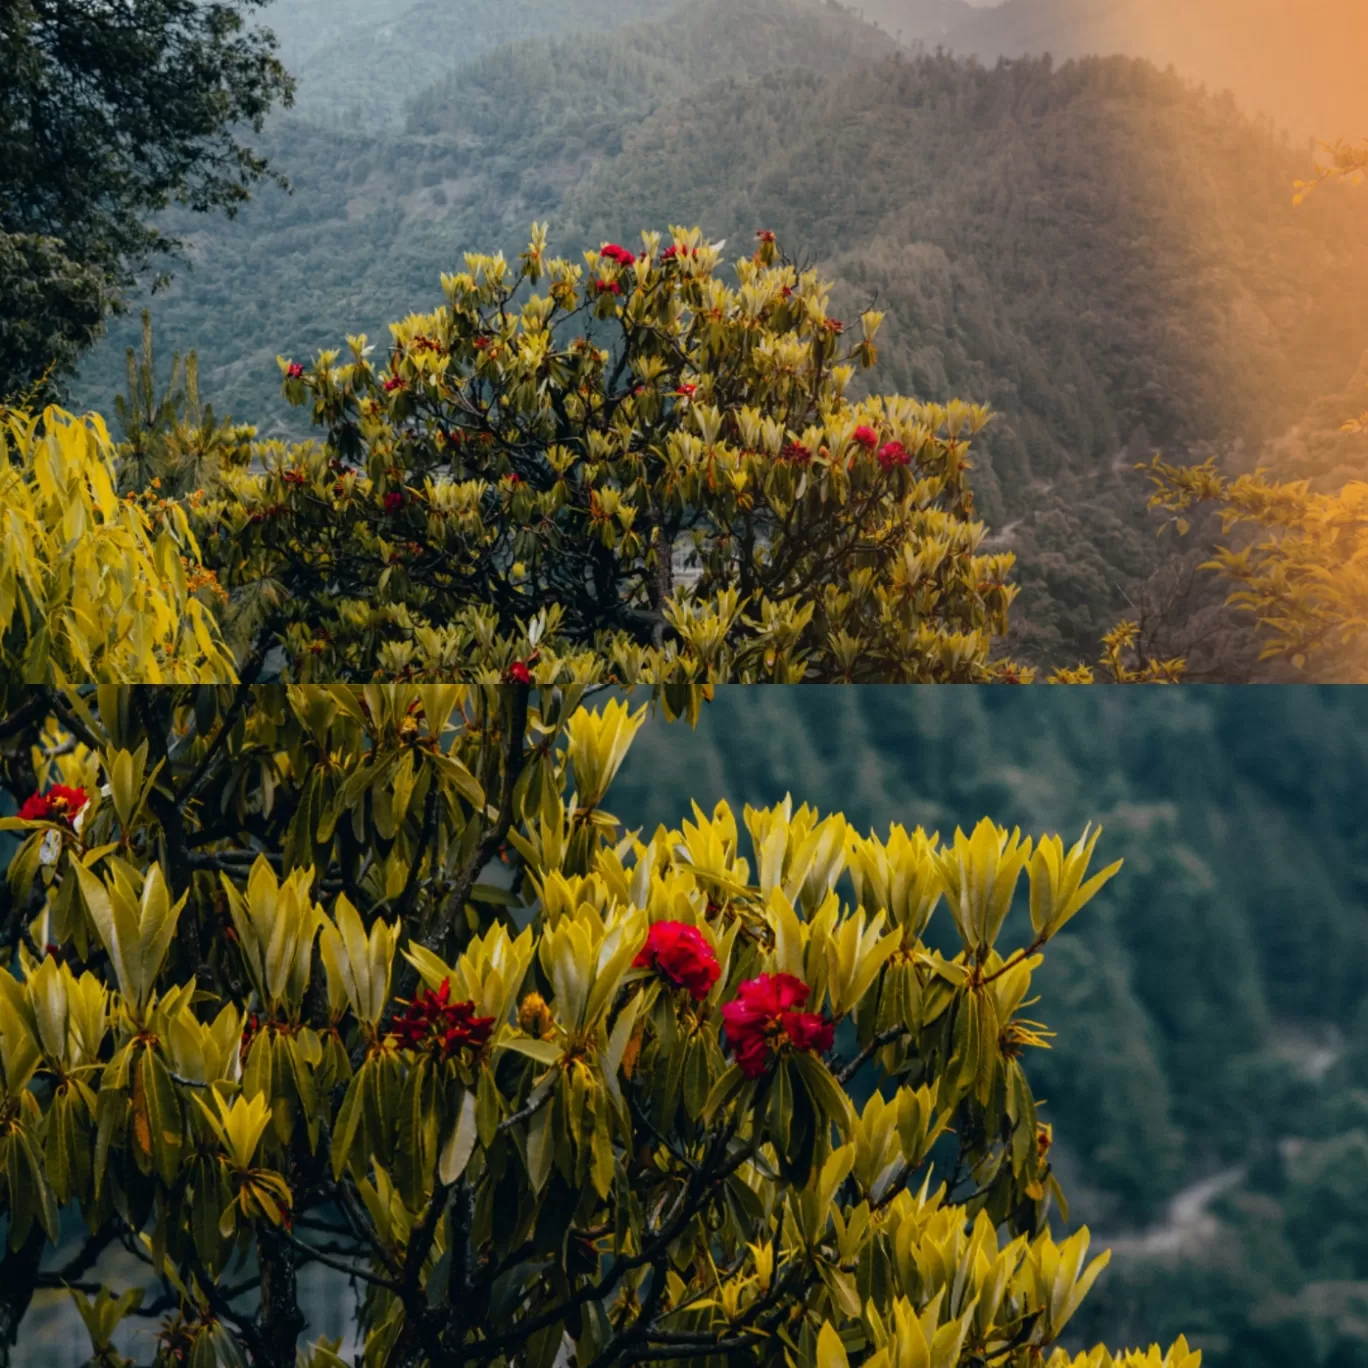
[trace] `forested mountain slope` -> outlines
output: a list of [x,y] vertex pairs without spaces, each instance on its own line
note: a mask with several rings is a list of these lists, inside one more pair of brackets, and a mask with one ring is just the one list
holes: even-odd
[[[1158,447],[1178,456],[1206,445],[1251,453],[1298,418],[1308,403],[1352,374],[1368,334],[1368,202],[1341,194],[1293,213],[1287,189],[1304,160],[1238,114],[1228,99],[1209,98],[1141,61],[1097,58],[1055,69],[1045,59],[990,70],[927,58],[882,62],[853,80],[801,81],[780,75],[695,96],[663,110],[630,134],[620,158],[601,167],[567,199],[566,215],[586,241],[625,231],[631,222],[705,222],[714,235],[732,238],[762,224],[798,244],[837,278],[850,309],[876,298],[890,313],[874,383],[938,400],[956,394],[991,404],[1003,415],[986,443],[982,509],[1021,556],[1026,630],[1018,644],[1045,657],[1086,650],[1125,603],[1122,594],[1155,563],[1154,533],[1132,465]],[[734,138],[713,137],[716,125],[737,129]]]
[[[985,62],[1049,53],[1059,60],[1101,53],[1140,56],[1164,67],[1172,63],[1185,78],[1202,82],[1215,91],[1233,89],[1246,113],[1264,113],[1299,138],[1359,135],[1368,124],[1368,96],[1362,80],[1362,54],[1368,44],[1368,8],[1358,0],[1006,0],[1002,5],[969,13],[943,37],[947,49]],[[906,0],[879,0],[882,5],[896,10]],[[915,1],[908,6],[915,14],[921,7]]]
[[[532,218],[550,220],[556,249],[572,251],[672,223],[697,222],[740,254],[763,225],[835,277],[848,308],[876,297],[889,312],[875,384],[938,400],[957,394],[1000,411],[979,456],[980,508],[998,538],[1021,557],[1015,651],[1055,664],[1094,654],[1098,636],[1124,611],[1161,556],[1134,464],[1161,446],[1171,458],[1216,451],[1245,462],[1353,376],[1368,336],[1368,200],[1354,193],[1320,194],[1294,212],[1289,187],[1309,162],[1222,98],[1205,96],[1174,75],[1125,59],[980,67],[935,57],[888,58],[889,39],[839,7],[775,0],[706,0],[614,31],[504,46],[473,57],[412,101],[407,133],[377,135],[290,116],[271,125],[268,148],[297,186],[293,197],[267,190],[232,223],[187,222],[196,266],[153,303],[162,348],[198,346],[205,394],[268,434],[300,429],[278,396],[277,354],[306,355],[361,330],[384,342],[386,323],[437,300],[439,275],[470,249],[520,249]],[[125,324],[89,360],[77,397],[107,411],[134,328]]]
[[1089,820],[1104,825],[1100,855],[1127,861],[1120,874],[1059,941],[1041,976],[1039,1014],[1059,1039],[1028,1062],[1055,1128],[1074,1216],[1107,1238],[1166,1224],[1168,1198],[1220,1173],[1232,1184],[1213,1204],[1221,1226],[1214,1238],[1199,1222],[1146,1241],[1126,1238],[1077,1339],[1087,1342],[1102,1326],[1123,1337],[1195,1331],[1208,1368],[1361,1368],[1368,1360],[1368,1336],[1351,1312],[1368,1291],[1368,1248],[1361,1239],[1368,1179],[1368,839],[1357,814],[1368,773],[1368,692],[1330,689],[1121,692],[856,689],[776,692],[727,688],[705,709],[697,733],[655,722],[642,734],[609,798],[617,810],[676,825],[690,801],[770,804],[784,797],[845,813],[858,828],[921,824],[947,837],[986,814],[1009,826],[1077,835]]
[[299,112],[364,131],[402,130],[406,104],[419,90],[499,45],[587,32],[612,31],[633,20],[658,17],[671,10],[676,0],[518,0],[517,4],[480,0],[444,0],[439,4],[409,0],[345,0],[345,7],[319,6],[316,0],[280,0],[263,14],[263,23],[280,31],[282,54],[300,82]]
[[[191,270],[181,272],[169,290],[151,300],[159,339],[164,347],[199,347],[204,392],[232,412],[272,433],[299,419],[280,402],[276,354],[309,354],[359,330],[384,339],[386,324],[439,297],[439,277],[469,250],[521,249],[533,218],[558,221],[562,194],[597,163],[620,155],[623,134],[661,105],[728,73],[741,79],[778,68],[806,67],[816,74],[862,65],[888,51],[888,38],[832,7],[781,0],[704,0],[657,24],[622,24],[615,33],[505,47],[471,60],[435,92],[416,101],[414,133],[375,135],[294,115],[278,119],[266,130],[266,150],[293,181],[294,194],[264,189],[235,221],[209,223],[185,216],[175,222],[191,241]],[[128,320],[90,356],[77,389],[80,402],[107,409],[123,374],[123,349],[136,340],[136,321]],[[556,247],[570,245],[557,223]]]

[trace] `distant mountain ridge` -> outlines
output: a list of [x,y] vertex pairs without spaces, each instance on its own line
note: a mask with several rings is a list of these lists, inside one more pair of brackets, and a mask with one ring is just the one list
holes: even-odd
[[850,0],[843,6],[853,14],[905,43],[921,42],[930,45],[943,41],[958,27],[970,21],[976,8],[962,0]]
[[611,30],[638,19],[657,18],[670,10],[677,0],[491,0],[416,0],[336,0],[277,0],[262,16],[263,25],[277,29],[285,60],[299,82],[298,110],[307,115],[344,118],[351,126],[368,130],[402,128],[408,103],[416,93],[484,53],[508,43]]
[[[986,63],[1048,53],[1058,60],[1113,53],[1146,58],[1162,68],[1171,64],[1184,76],[1216,90],[1231,88],[1247,114],[1267,114],[1297,137],[1368,136],[1368,84],[1362,80],[1363,55],[1368,49],[1368,6],[1360,0],[1006,0],[1000,7],[972,10],[943,37],[946,48],[958,54],[975,56]],[[886,9],[902,9],[902,0],[879,0]],[[912,15],[920,13],[921,0],[910,0]]]

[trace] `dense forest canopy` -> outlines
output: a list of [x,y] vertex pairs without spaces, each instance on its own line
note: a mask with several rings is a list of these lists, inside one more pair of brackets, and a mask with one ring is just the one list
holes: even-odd
[[[890,41],[843,8],[768,0],[704,1],[653,19],[629,5],[612,25],[593,7],[575,9],[588,31],[567,36],[519,5],[537,39],[490,48],[489,9],[471,11],[470,40],[408,108],[406,132],[369,132],[364,122],[284,117],[268,129],[267,146],[295,183],[293,197],[265,190],[239,221],[195,234],[195,264],[153,308],[162,347],[199,347],[205,395],[267,435],[285,435],[292,417],[278,399],[276,355],[310,355],[350,331],[379,336],[395,314],[435,303],[436,275],[470,249],[520,249],[532,218],[550,219],[557,250],[591,247],[648,223],[697,222],[742,253],[757,227],[776,228],[839,282],[843,308],[886,307],[879,384],[938,401],[956,394],[996,409],[975,474],[980,509],[1001,545],[1018,553],[1022,586],[1011,649],[1052,665],[1093,656],[1098,636],[1135,603],[1172,544],[1158,542],[1134,465],[1161,447],[1170,460],[1213,452],[1244,465],[1355,374],[1368,332],[1368,238],[1363,197],[1327,192],[1292,212],[1288,187],[1308,170],[1306,155],[1244,116],[1230,97],[1201,94],[1180,76],[1121,59],[967,67],[946,57],[889,56]],[[78,398],[107,409],[130,333],[120,328],[85,367]],[[1159,654],[1191,654],[1180,623]],[[1178,606],[1184,622],[1210,607],[1200,595]],[[1210,551],[1211,539],[1201,528],[1188,571]],[[403,15],[373,43],[401,42]]]

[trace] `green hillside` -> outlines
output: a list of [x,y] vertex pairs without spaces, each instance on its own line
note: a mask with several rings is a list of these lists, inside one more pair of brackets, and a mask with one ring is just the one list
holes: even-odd
[[[617,810],[676,824],[690,801],[770,804],[785,796],[844,812],[860,827],[921,823],[946,835],[984,815],[1028,831],[1079,832],[1087,821],[1102,822],[1104,854],[1127,861],[1121,873],[1057,946],[1039,985],[1058,1047],[1030,1060],[1060,1145],[1073,1214],[1120,1247],[1077,1336],[1197,1333],[1207,1368],[1359,1368],[1368,1361],[1368,1332],[1351,1311],[1368,1293],[1368,1248],[1361,1235],[1368,1181],[1368,845],[1358,813],[1368,773],[1368,694],[1312,688],[1213,691],[725,690],[705,710],[696,734],[655,721],[644,732],[610,795]],[[1211,1200],[1216,1229],[1173,1221],[1167,1202],[1215,1176],[1231,1184]]]
[[[361,330],[384,341],[386,323],[438,301],[438,277],[469,249],[520,249],[532,218],[549,220],[561,251],[630,237],[640,228],[696,221],[743,253],[757,227],[769,227],[834,278],[849,309],[875,298],[888,312],[874,384],[929,398],[989,402],[1001,415],[979,450],[979,505],[997,543],[1020,557],[1013,652],[1042,664],[1092,658],[1100,634],[1138,603],[1160,600],[1165,654],[1193,653],[1200,678],[1246,678],[1250,661],[1194,644],[1215,615],[1221,642],[1233,640],[1204,581],[1191,573],[1211,545],[1204,533],[1183,561],[1191,592],[1149,583],[1170,552],[1143,506],[1147,488],[1132,467],[1156,450],[1247,465],[1355,374],[1368,333],[1368,200],[1327,193],[1292,211],[1289,184],[1307,169],[1306,155],[1242,115],[1230,96],[1211,96],[1138,60],[1096,59],[1056,66],[1044,58],[987,68],[942,57],[889,56],[889,38],[839,6],[778,0],[703,0],[647,22],[628,4],[611,30],[482,48],[514,23],[544,33],[539,5],[471,8],[459,45],[434,21],[432,45],[451,69],[431,85],[387,74],[386,89],[413,93],[406,132],[365,132],[365,121],[289,115],[268,128],[268,152],[295,182],[292,197],[268,189],[232,223],[185,220],[193,264],[152,306],[162,350],[198,346],[205,395],[269,435],[304,434],[279,397],[276,355],[307,356]],[[337,73],[409,63],[418,34],[401,14],[389,39],[340,21],[327,44],[361,44]],[[83,370],[76,399],[108,411],[134,331],[132,320],[116,326]],[[575,7],[581,25],[607,23],[608,6]],[[1010,20],[1008,7],[971,16],[979,25]]]
[[500,44],[554,38],[575,33],[614,30],[635,19],[658,17],[671,9],[674,0],[523,0],[516,4],[491,4],[484,0],[446,0],[441,4],[349,0],[341,7],[312,0],[278,0],[263,16],[263,23],[279,31],[283,54],[300,81],[299,111],[307,116],[370,131],[402,131],[407,103],[417,91]]

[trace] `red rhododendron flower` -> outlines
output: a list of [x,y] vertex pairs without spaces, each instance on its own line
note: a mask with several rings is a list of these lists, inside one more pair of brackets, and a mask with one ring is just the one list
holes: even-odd
[[596,292],[600,294],[609,293],[616,295],[621,295],[621,285],[615,280],[609,280],[601,278],[595,280],[594,285]]
[[635,967],[652,969],[677,987],[687,989],[696,1002],[706,998],[719,977],[720,969],[715,953],[702,933],[694,926],[674,921],[661,921],[651,925],[646,943],[634,962]]
[[771,230],[763,229],[756,232],[757,239],[764,243],[773,243],[775,240],[775,233]]
[[383,383],[383,389],[388,393],[392,393],[405,387],[405,382],[399,376],[390,376]]
[[859,425],[852,436],[854,441],[872,451],[879,445],[879,436],[873,428],[867,425]]
[[605,258],[612,260],[624,267],[629,267],[635,264],[637,258],[631,251],[615,243],[609,243],[602,248],[600,255]]
[[523,661],[515,661],[507,668],[507,679],[511,682],[524,685],[529,685],[534,681],[528,664]]
[[764,1072],[773,1051],[786,1042],[799,1050],[823,1052],[830,1048],[834,1034],[834,1023],[814,1013],[797,1011],[809,996],[809,985],[792,975],[782,973],[762,976],[739,985],[737,998],[721,1007],[728,1041],[739,1068],[746,1077],[756,1079]]
[[675,392],[675,394],[682,397],[691,398],[697,393],[697,385],[690,383],[682,383]]
[[784,1029],[792,1045],[797,1049],[821,1054],[831,1049],[833,1043],[835,1026],[832,1021],[816,1014],[791,1012],[784,1017]]
[[802,464],[807,462],[811,459],[812,453],[807,447],[800,443],[790,442],[783,447],[780,454],[782,459]]
[[88,796],[84,788],[53,784],[45,794],[34,794],[27,798],[19,809],[18,816],[20,820],[61,820],[72,817],[86,805]]
[[892,441],[880,448],[877,454],[877,458],[884,469],[889,470],[896,466],[910,464],[910,455],[900,442]]
[[385,513],[394,514],[403,508],[405,497],[403,491],[390,491],[384,496],[383,505]]
[[474,1001],[450,1002],[450,979],[444,979],[437,990],[425,989],[415,1000],[403,1004],[404,1010],[396,1014],[391,1023],[391,1035],[401,1047],[434,1053],[445,1059],[464,1048],[478,1049],[487,1044],[495,1018],[482,1018],[475,1015]]
[[302,364],[295,362],[291,362],[287,369],[287,377],[290,379],[298,379],[302,377],[304,373],[304,368]]

